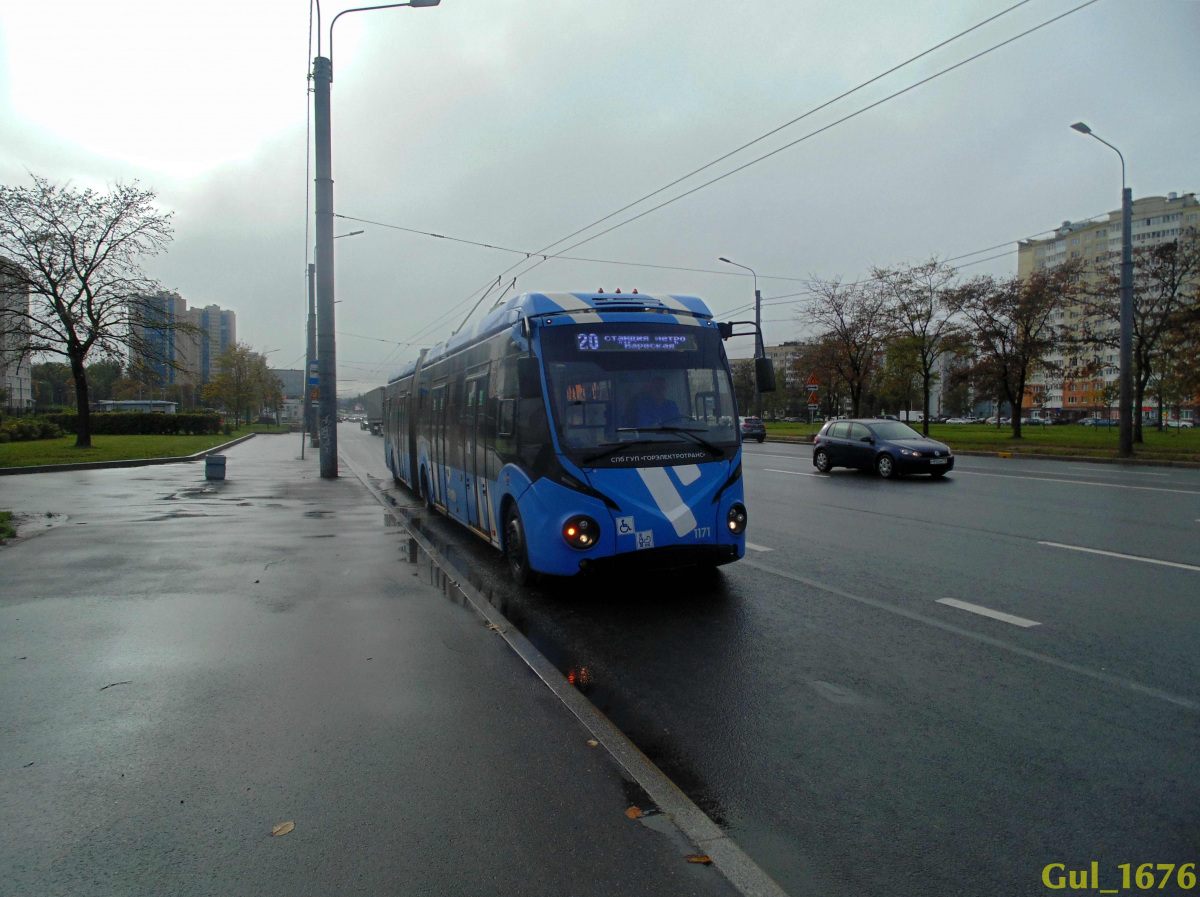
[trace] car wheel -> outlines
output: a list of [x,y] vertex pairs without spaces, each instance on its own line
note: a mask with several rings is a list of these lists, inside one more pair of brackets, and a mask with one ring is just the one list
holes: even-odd
[[536,576],[529,563],[526,540],[522,521],[517,507],[514,501],[506,511],[504,528],[505,538],[505,554],[511,576],[516,584],[522,586],[534,583]]
[[757,437],[757,440],[759,444],[761,444],[765,442],[765,436],[766,435]]
[[814,465],[819,472],[826,473],[830,470],[832,466],[827,452],[823,449],[819,449],[813,456]]
[[877,473],[881,478],[888,479],[893,478],[896,474],[896,466],[894,460],[890,455],[883,453],[878,456],[875,463],[875,469]]

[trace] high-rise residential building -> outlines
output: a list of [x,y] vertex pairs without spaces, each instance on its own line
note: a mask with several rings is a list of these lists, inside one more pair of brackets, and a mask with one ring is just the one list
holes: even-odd
[[214,304],[199,308],[188,309],[188,322],[198,329],[198,356],[197,365],[200,377],[199,383],[207,383],[219,370],[218,357],[223,351],[236,343],[236,314],[232,311]]
[[[147,354],[135,354],[130,365],[140,364],[157,374],[164,384],[189,383],[196,385],[207,383],[217,372],[219,354],[236,343],[236,316],[234,312],[214,304],[203,307],[188,308],[185,300],[175,293],[160,293],[142,301],[147,311],[145,321],[133,326],[151,348]],[[156,319],[163,323],[184,324],[193,327],[192,332],[153,325]]]
[[138,364],[154,374],[162,384],[199,383],[196,362],[196,339],[189,334],[175,329],[172,326],[187,319],[187,303],[176,293],[161,292],[149,297],[143,297],[139,304],[144,319],[130,325],[135,335],[148,349],[131,360],[131,366]]
[[[1048,417],[1072,420],[1088,416],[1109,416],[1116,403],[1115,395],[1119,374],[1119,353],[1115,347],[1100,345],[1087,349],[1076,346],[1052,357],[1053,365],[1065,373],[1055,377],[1047,377],[1044,372],[1035,372],[1027,397],[1027,406]],[[1077,222],[1065,221],[1056,229],[1053,236],[1039,240],[1021,241],[1018,245],[1018,275],[1024,277],[1036,270],[1053,267],[1071,260],[1083,260],[1095,271],[1109,272],[1119,266],[1122,248],[1122,212],[1118,209],[1097,218]],[[1132,211],[1132,243],[1134,251],[1178,239],[1187,228],[1200,228],[1200,205],[1194,193],[1165,195],[1134,199]],[[1074,307],[1058,312],[1054,323],[1080,334],[1087,317],[1083,307]],[[1117,329],[1118,323],[1110,322],[1106,326]]]
[[6,318],[4,311],[14,311],[23,315],[29,311],[29,289],[17,286],[16,280],[8,270],[10,263],[0,258],[0,386],[4,391],[4,405],[10,409],[25,409],[33,405],[31,361],[28,354],[28,337],[16,333],[8,332],[21,323],[15,316]]

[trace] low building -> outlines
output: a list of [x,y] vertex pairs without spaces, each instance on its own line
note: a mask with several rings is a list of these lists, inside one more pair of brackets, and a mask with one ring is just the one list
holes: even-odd
[[174,402],[158,400],[101,400],[91,404],[91,410],[99,412],[138,412],[176,414],[178,404]]

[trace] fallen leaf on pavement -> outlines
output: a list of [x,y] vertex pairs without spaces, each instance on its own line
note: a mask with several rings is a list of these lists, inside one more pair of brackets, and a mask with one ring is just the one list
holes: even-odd
[[295,827],[295,823],[290,821],[277,824],[272,828],[271,833],[272,836],[282,836],[292,831]]
[[685,856],[686,861],[690,863],[705,864],[711,864],[712,862],[711,858],[706,855],[693,855],[695,854]]
[[637,819],[643,815],[642,811],[637,806],[631,806],[624,812],[630,819]]
[[587,743],[591,746],[596,747],[594,746],[598,746],[598,741],[594,739],[589,739]]

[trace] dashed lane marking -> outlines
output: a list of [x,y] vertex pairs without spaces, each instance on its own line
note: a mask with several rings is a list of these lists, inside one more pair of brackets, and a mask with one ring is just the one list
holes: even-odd
[[750,542],[746,542],[746,548],[758,552],[769,552],[775,550],[772,548],[755,544]]
[[1166,702],[1195,713],[1200,713],[1200,701],[1150,686],[1130,679],[1062,660],[1043,653],[1034,651],[1001,639],[977,632],[877,599],[853,594],[836,587],[786,571],[754,559],[745,558],[739,562],[739,566],[753,568],[812,588],[974,641],[1040,663],[1138,694]]
[[790,471],[767,468],[769,469],[764,469],[764,472],[775,472],[792,475],[815,477],[824,477],[827,475],[818,473]]
[[1084,485],[1141,491],[1149,491],[1182,494],[1200,495],[1200,491],[1148,486],[1089,481],[1073,480],[1049,477],[1008,474],[985,473],[973,470],[955,469],[954,473],[972,476],[1034,480],[1034,481],[1063,483],[1075,485]]
[[1015,625],[1023,628],[1027,628],[1042,625],[1040,622],[1031,620],[981,606],[951,598],[937,599],[937,603],[942,604]]
[[1038,541],[1039,545],[1094,554],[1128,560],[1159,565],[1200,572],[1200,566],[1134,555],[1047,541]]

